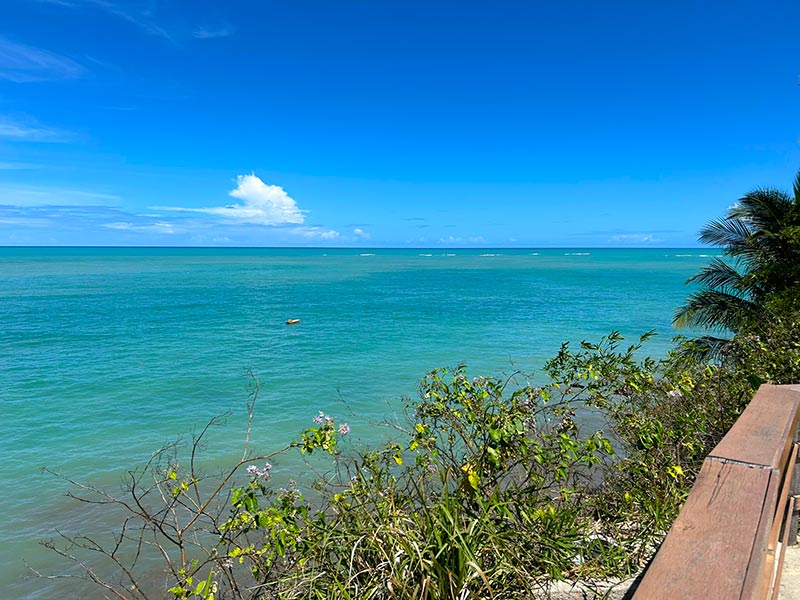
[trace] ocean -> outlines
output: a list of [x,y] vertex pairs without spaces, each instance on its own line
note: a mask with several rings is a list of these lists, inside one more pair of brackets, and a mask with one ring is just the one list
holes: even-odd
[[[0,248],[0,452],[0,566],[0,589],[4,598],[81,597],[68,582],[29,578],[27,565],[46,573],[64,573],[66,563],[38,544],[57,535],[56,530],[93,532],[110,530],[114,524],[86,516],[86,508],[65,497],[66,484],[40,467],[119,491],[124,472],[144,462],[154,450],[179,435],[189,436],[216,415],[228,413],[227,426],[213,431],[205,460],[216,465],[235,460],[241,451],[250,371],[262,385],[253,430],[254,447],[266,451],[287,445],[321,411],[340,417],[351,411],[373,421],[401,412],[403,396],[414,396],[419,379],[431,368],[466,363],[471,374],[500,374],[520,370],[534,373],[566,341],[594,340],[616,329],[632,341],[653,328],[659,334],[645,346],[645,353],[662,356],[670,346],[672,313],[690,291],[684,282],[718,253],[700,249],[278,249],[114,248]],[[374,442],[379,433],[365,421],[351,418],[352,438],[363,444]],[[288,476],[301,465],[287,462],[277,466]],[[297,325],[286,326],[286,319],[301,319]]]

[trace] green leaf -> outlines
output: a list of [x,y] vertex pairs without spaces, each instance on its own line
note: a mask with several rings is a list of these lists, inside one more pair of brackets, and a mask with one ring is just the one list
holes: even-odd
[[490,446],[487,446],[487,452],[490,464],[495,467],[500,467],[500,455],[498,451],[494,448]]

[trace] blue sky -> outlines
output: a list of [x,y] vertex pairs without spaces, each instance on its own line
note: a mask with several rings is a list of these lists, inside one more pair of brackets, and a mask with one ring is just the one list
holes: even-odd
[[249,0],[2,0],[0,7],[0,245],[143,245],[504,247],[695,246],[698,229],[756,186],[788,189],[800,165],[800,86],[800,1],[765,2],[515,1]]

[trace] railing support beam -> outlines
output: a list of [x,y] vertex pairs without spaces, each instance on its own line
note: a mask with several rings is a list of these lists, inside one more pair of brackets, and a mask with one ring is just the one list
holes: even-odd
[[633,594],[636,600],[671,600],[675,598],[705,600],[760,600],[774,597],[778,587],[786,543],[796,538],[798,518],[793,509],[789,512],[800,482],[796,444],[800,414],[800,387],[763,385],[729,432],[707,457],[683,508]]

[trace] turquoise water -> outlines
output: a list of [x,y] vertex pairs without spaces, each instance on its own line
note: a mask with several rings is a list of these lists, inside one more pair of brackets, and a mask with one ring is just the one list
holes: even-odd
[[[177,434],[187,434],[213,416],[231,411],[228,427],[215,433],[208,457],[223,461],[239,453],[248,381],[243,372],[251,368],[263,385],[256,418],[254,441],[263,450],[284,446],[320,409],[335,415],[344,413],[343,399],[358,413],[377,420],[402,406],[401,396],[414,394],[418,380],[431,368],[466,362],[473,374],[536,369],[566,340],[597,339],[615,328],[632,337],[654,328],[661,334],[647,346],[650,354],[663,354],[673,333],[670,316],[688,293],[684,282],[714,255],[706,250],[612,249],[481,250],[0,248],[0,399],[4,417],[0,423],[0,512],[3,524],[0,534],[0,589],[5,597],[54,597],[43,580],[24,580],[25,561],[38,568],[58,572],[64,565],[36,543],[53,536],[55,526],[109,529],[109,525],[86,519],[82,508],[64,498],[65,485],[38,470],[43,465],[76,478],[118,488],[123,473]],[[352,422],[353,436],[369,442],[376,434],[371,427]],[[301,324],[286,327],[286,318],[301,318]]]

